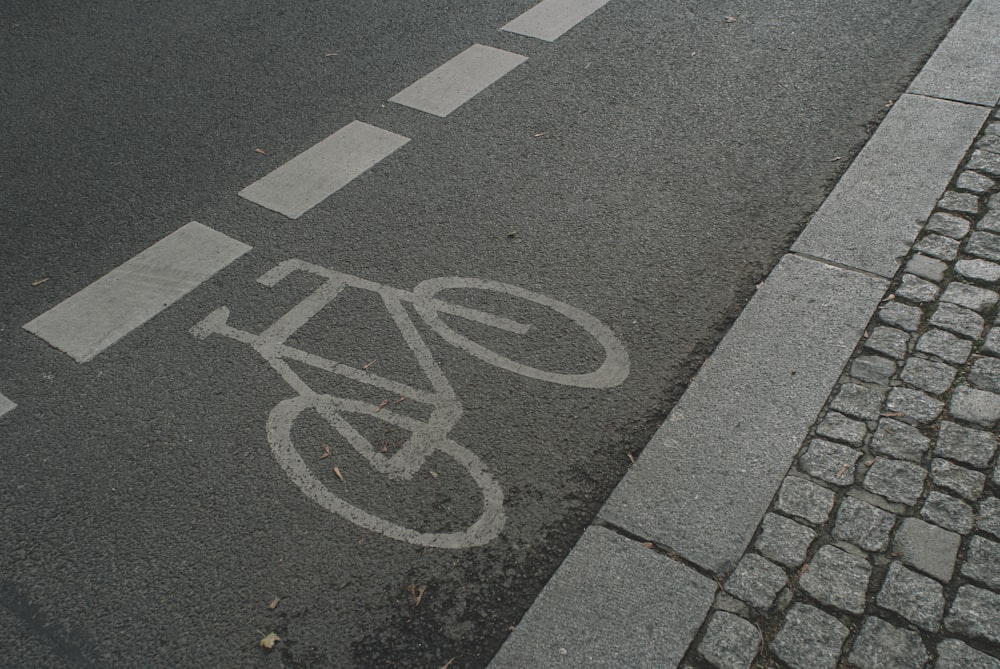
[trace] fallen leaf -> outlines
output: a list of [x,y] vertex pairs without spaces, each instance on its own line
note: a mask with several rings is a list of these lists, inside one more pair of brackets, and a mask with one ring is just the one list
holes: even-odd
[[266,155],[266,151],[260,148],[255,148],[255,152]]
[[450,669],[451,666],[454,662],[456,658],[457,657],[453,657],[444,664],[440,669]]
[[737,22],[737,18],[734,16],[729,16],[725,17],[725,22],[730,24],[733,23]]
[[275,644],[281,640],[279,636],[273,632],[261,639],[260,644],[261,647],[267,650],[270,650],[274,648]]
[[387,399],[385,399],[379,404],[376,410],[376,413],[389,404],[391,402]]
[[839,478],[845,474],[851,466],[850,463],[845,463],[837,473],[834,478]]
[[281,601],[279,597],[275,597],[270,603],[268,606],[269,609],[272,610],[276,609],[280,602]]
[[374,358],[367,363],[361,366],[361,370],[366,370],[376,363],[378,359]]
[[803,564],[801,568],[798,570],[797,575],[800,576],[806,572],[809,568],[809,564],[807,563],[808,564]]
[[415,607],[419,607],[419,606],[426,591],[427,587],[426,585],[415,586],[412,582],[407,589],[413,598]]
[[30,284],[33,288],[44,283],[48,281],[50,279],[48,277],[34,281]]
[[323,453],[320,457],[320,459],[325,459],[330,457],[331,453],[330,448],[327,444],[323,444],[322,449],[323,447]]
[[875,460],[873,458],[872,460],[868,460],[864,462],[865,465],[870,467],[870,466],[874,464]]
[[338,467],[335,464],[332,468],[332,471],[337,477],[340,481],[344,482],[345,480],[341,472]]
[[629,451],[626,452],[627,457],[631,464],[635,464],[636,460],[636,459],[633,454]]
[[431,477],[435,479],[439,478],[439,474],[436,472],[432,470],[429,470],[429,473]]
[[401,396],[392,404],[398,404],[406,400],[406,398],[405,396]]
[[654,546],[655,545],[651,542],[644,542],[642,545],[648,549],[652,549]]

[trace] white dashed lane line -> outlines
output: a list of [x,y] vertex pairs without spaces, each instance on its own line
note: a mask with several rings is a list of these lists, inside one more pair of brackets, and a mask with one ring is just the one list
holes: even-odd
[[503,26],[501,30],[552,42],[606,4],[610,0],[543,0],[543,1]]
[[292,219],[296,219],[402,146],[409,142],[408,138],[359,121],[354,121],[239,192],[241,197]]
[[445,117],[496,81],[525,61],[527,57],[492,47],[475,44],[391,98],[389,101],[441,117]]
[[17,405],[6,397],[0,393],[0,417],[13,410]]
[[169,306],[248,251],[251,247],[196,222],[190,222],[27,324],[23,327],[81,363],[88,361]]

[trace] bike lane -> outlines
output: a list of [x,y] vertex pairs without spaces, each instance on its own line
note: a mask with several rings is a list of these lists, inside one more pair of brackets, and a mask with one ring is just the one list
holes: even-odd
[[[49,620],[52,630],[34,641],[85,658],[153,658],[153,663],[266,663],[256,632],[277,632],[282,660],[307,666],[439,666],[456,656],[456,666],[484,666],[626,469],[682,386],[821,193],[851,138],[814,137],[824,158],[799,154],[800,133],[828,115],[809,107],[778,129],[761,123],[771,112],[793,108],[791,97],[851,107],[838,117],[848,127],[872,117],[883,103],[827,100],[825,85],[858,86],[861,74],[807,86],[775,64],[760,109],[725,105],[739,86],[733,72],[689,98],[676,92],[704,66],[666,37],[661,9],[640,3],[610,3],[602,21],[584,22],[563,41],[540,45],[500,33],[495,44],[526,53],[530,60],[476,98],[472,112],[441,121],[390,104],[365,119],[414,140],[292,223],[231,194],[195,213],[200,222],[253,248],[222,272],[88,363],[79,365],[27,336],[14,343],[45,363],[41,390],[19,382],[16,410],[4,419],[12,447],[5,507],[12,520],[9,587],[24,594],[19,620]],[[412,308],[407,312],[461,405],[461,416],[444,431],[450,441],[474,453],[503,491],[506,520],[499,535],[484,546],[454,552],[390,539],[338,519],[300,493],[272,456],[266,417],[294,394],[260,355],[237,342],[193,336],[191,328],[225,304],[238,328],[261,333],[318,287],[315,278],[300,275],[270,287],[256,280],[292,257],[404,292],[439,275],[498,280],[579,308],[616,333],[630,357],[630,375],[612,388],[566,386],[499,370],[448,344]],[[317,415],[294,435],[303,461],[326,488],[382,515],[434,532],[474,523],[482,494],[460,466],[432,456],[412,481],[389,482],[343,445]],[[397,322],[367,290],[345,292],[295,334],[295,346],[349,367],[428,388]],[[537,305],[472,292],[453,291],[454,302],[536,325],[525,336],[445,320],[502,355],[565,374],[584,374],[601,363],[602,348]],[[317,392],[347,396],[379,409],[354,419],[375,450],[401,448],[407,426],[434,419],[419,403],[309,369],[296,368]],[[734,20],[692,11],[671,31],[713,21],[712,67],[736,68],[739,49],[759,49],[753,38],[715,34],[741,22],[768,35],[768,9],[747,9]],[[940,36],[932,33],[897,64],[899,80]],[[693,134],[700,150],[684,154],[674,137]],[[27,377],[25,370],[8,362],[6,378]],[[786,32],[799,48],[813,36]],[[776,187],[801,199],[775,200]],[[864,62],[874,57],[860,49],[852,57]],[[867,20],[851,16],[851,30]]]

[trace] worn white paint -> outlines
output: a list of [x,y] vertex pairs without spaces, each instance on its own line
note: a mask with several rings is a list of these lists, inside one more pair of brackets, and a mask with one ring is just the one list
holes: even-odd
[[0,416],[4,415],[15,409],[17,405],[12,401],[0,393]]
[[502,30],[552,42],[606,4],[610,0],[544,0],[502,27]]

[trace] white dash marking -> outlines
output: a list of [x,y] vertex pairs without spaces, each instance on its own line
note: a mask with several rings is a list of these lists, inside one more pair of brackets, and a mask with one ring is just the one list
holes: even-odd
[[27,324],[23,327],[81,363],[88,361],[136,328],[142,325],[248,251],[251,247],[199,223],[190,222]]
[[0,393],[0,417],[11,411],[17,406],[15,403]]
[[610,0],[544,0],[503,26],[501,30],[552,42],[607,3]]
[[354,121],[239,192],[241,197],[292,219],[296,219],[408,142],[408,138],[359,121]]
[[525,61],[527,57],[491,47],[475,44],[453,58],[391,98],[390,101],[441,117],[445,117],[480,92]]

